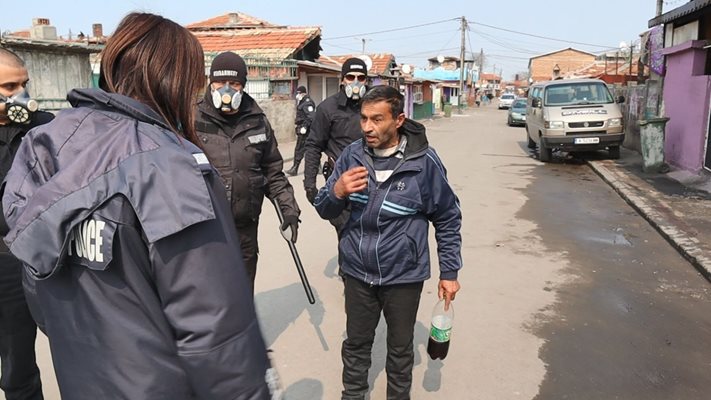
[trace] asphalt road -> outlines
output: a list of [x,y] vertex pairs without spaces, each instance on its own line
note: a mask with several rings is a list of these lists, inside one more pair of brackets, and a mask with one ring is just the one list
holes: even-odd
[[[557,155],[553,164],[542,165],[525,146],[525,129],[505,126],[506,113],[491,105],[427,123],[428,138],[446,164],[451,183],[460,196],[463,212],[463,269],[460,275],[461,291],[456,300],[454,326],[449,356],[443,361],[429,361],[426,350],[430,314],[436,300],[436,279],[426,282],[416,326],[416,351],[412,398],[417,399],[705,399],[711,378],[707,373],[711,352],[704,342],[711,332],[709,284],[683,258],[584,164]],[[297,245],[318,301],[315,305],[308,305],[285,242],[278,233],[275,212],[266,203],[260,227],[260,260],[256,286],[256,301],[264,335],[283,381],[288,400],[340,399],[340,349],[345,323],[341,283],[336,274],[336,237],[332,226],[321,220],[305,200],[300,176],[290,178],[304,212]],[[382,320],[376,338],[371,371],[372,399],[385,399],[385,328]],[[58,399],[44,342],[38,346],[48,400]],[[436,277],[436,256],[432,268]]]

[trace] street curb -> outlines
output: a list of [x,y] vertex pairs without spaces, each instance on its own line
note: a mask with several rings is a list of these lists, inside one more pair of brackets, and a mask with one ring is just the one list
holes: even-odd
[[679,223],[671,220],[658,210],[664,209],[668,211],[667,215],[673,215],[672,210],[660,201],[654,201],[652,191],[642,194],[627,183],[632,178],[626,173],[616,173],[605,166],[603,161],[587,161],[588,166],[607,183],[630,205],[646,220],[685,258],[708,280],[711,281],[711,260],[700,248],[695,245],[699,240],[678,227]]

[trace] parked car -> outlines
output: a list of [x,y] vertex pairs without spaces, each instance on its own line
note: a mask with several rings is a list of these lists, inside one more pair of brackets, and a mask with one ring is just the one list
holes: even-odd
[[[597,79],[572,79],[570,80],[556,80],[534,85],[530,88],[527,102],[526,129],[529,148],[539,147],[539,160],[545,162],[551,161],[553,149],[558,149],[570,152],[607,149],[611,159],[620,158],[620,146],[624,140],[623,115],[604,81]],[[616,101],[620,103],[624,102],[624,97],[620,96]]]
[[516,125],[519,126],[524,126],[526,122],[526,116],[527,102],[525,98],[518,98],[514,100],[508,112],[507,125],[512,126]]
[[506,93],[499,98],[499,102],[498,107],[500,109],[506,109],[510,108],[516,97],[514,94]]

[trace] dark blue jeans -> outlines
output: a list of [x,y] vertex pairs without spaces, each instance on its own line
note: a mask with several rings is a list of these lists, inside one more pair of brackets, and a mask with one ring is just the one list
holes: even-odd
[[368,392],[368,371],[371,365],[371,352],[377,326],[382,312],[387,324],[387,354],[386,363],[387,385],[387,400],[409,400],[412,381],[412,371],[414,363],[414,328],[422,290],[423,282],[408,284],[385,286],[372,286],[345,274],[344,279],[347,322],[347,337],[342,344],[343,376],[342,400],[362,400]]
[[1,367],[0,388],[4,393],[7,400],[43,400],[39,370],[36,364],[35,353],[35,343],[37,327],[28,309],[22,289],[20,276],[21,266],[20,262],[9,254],[0,254],[0,307],[0,359]]

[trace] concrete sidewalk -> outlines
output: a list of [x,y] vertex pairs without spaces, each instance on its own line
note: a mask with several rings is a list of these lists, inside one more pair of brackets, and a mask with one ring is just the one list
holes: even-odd
[[711,280],[711,192],[699,189],[708,186],[706,181],[694,186],[688,181],[686,185],[670,177],[675,174],[648,173],[642,172],[642,158],[638,153],[623,149],[620,160],[588,160],[590,167],[609,184],[635,209],[670,243],[704,275],[707,279]]

